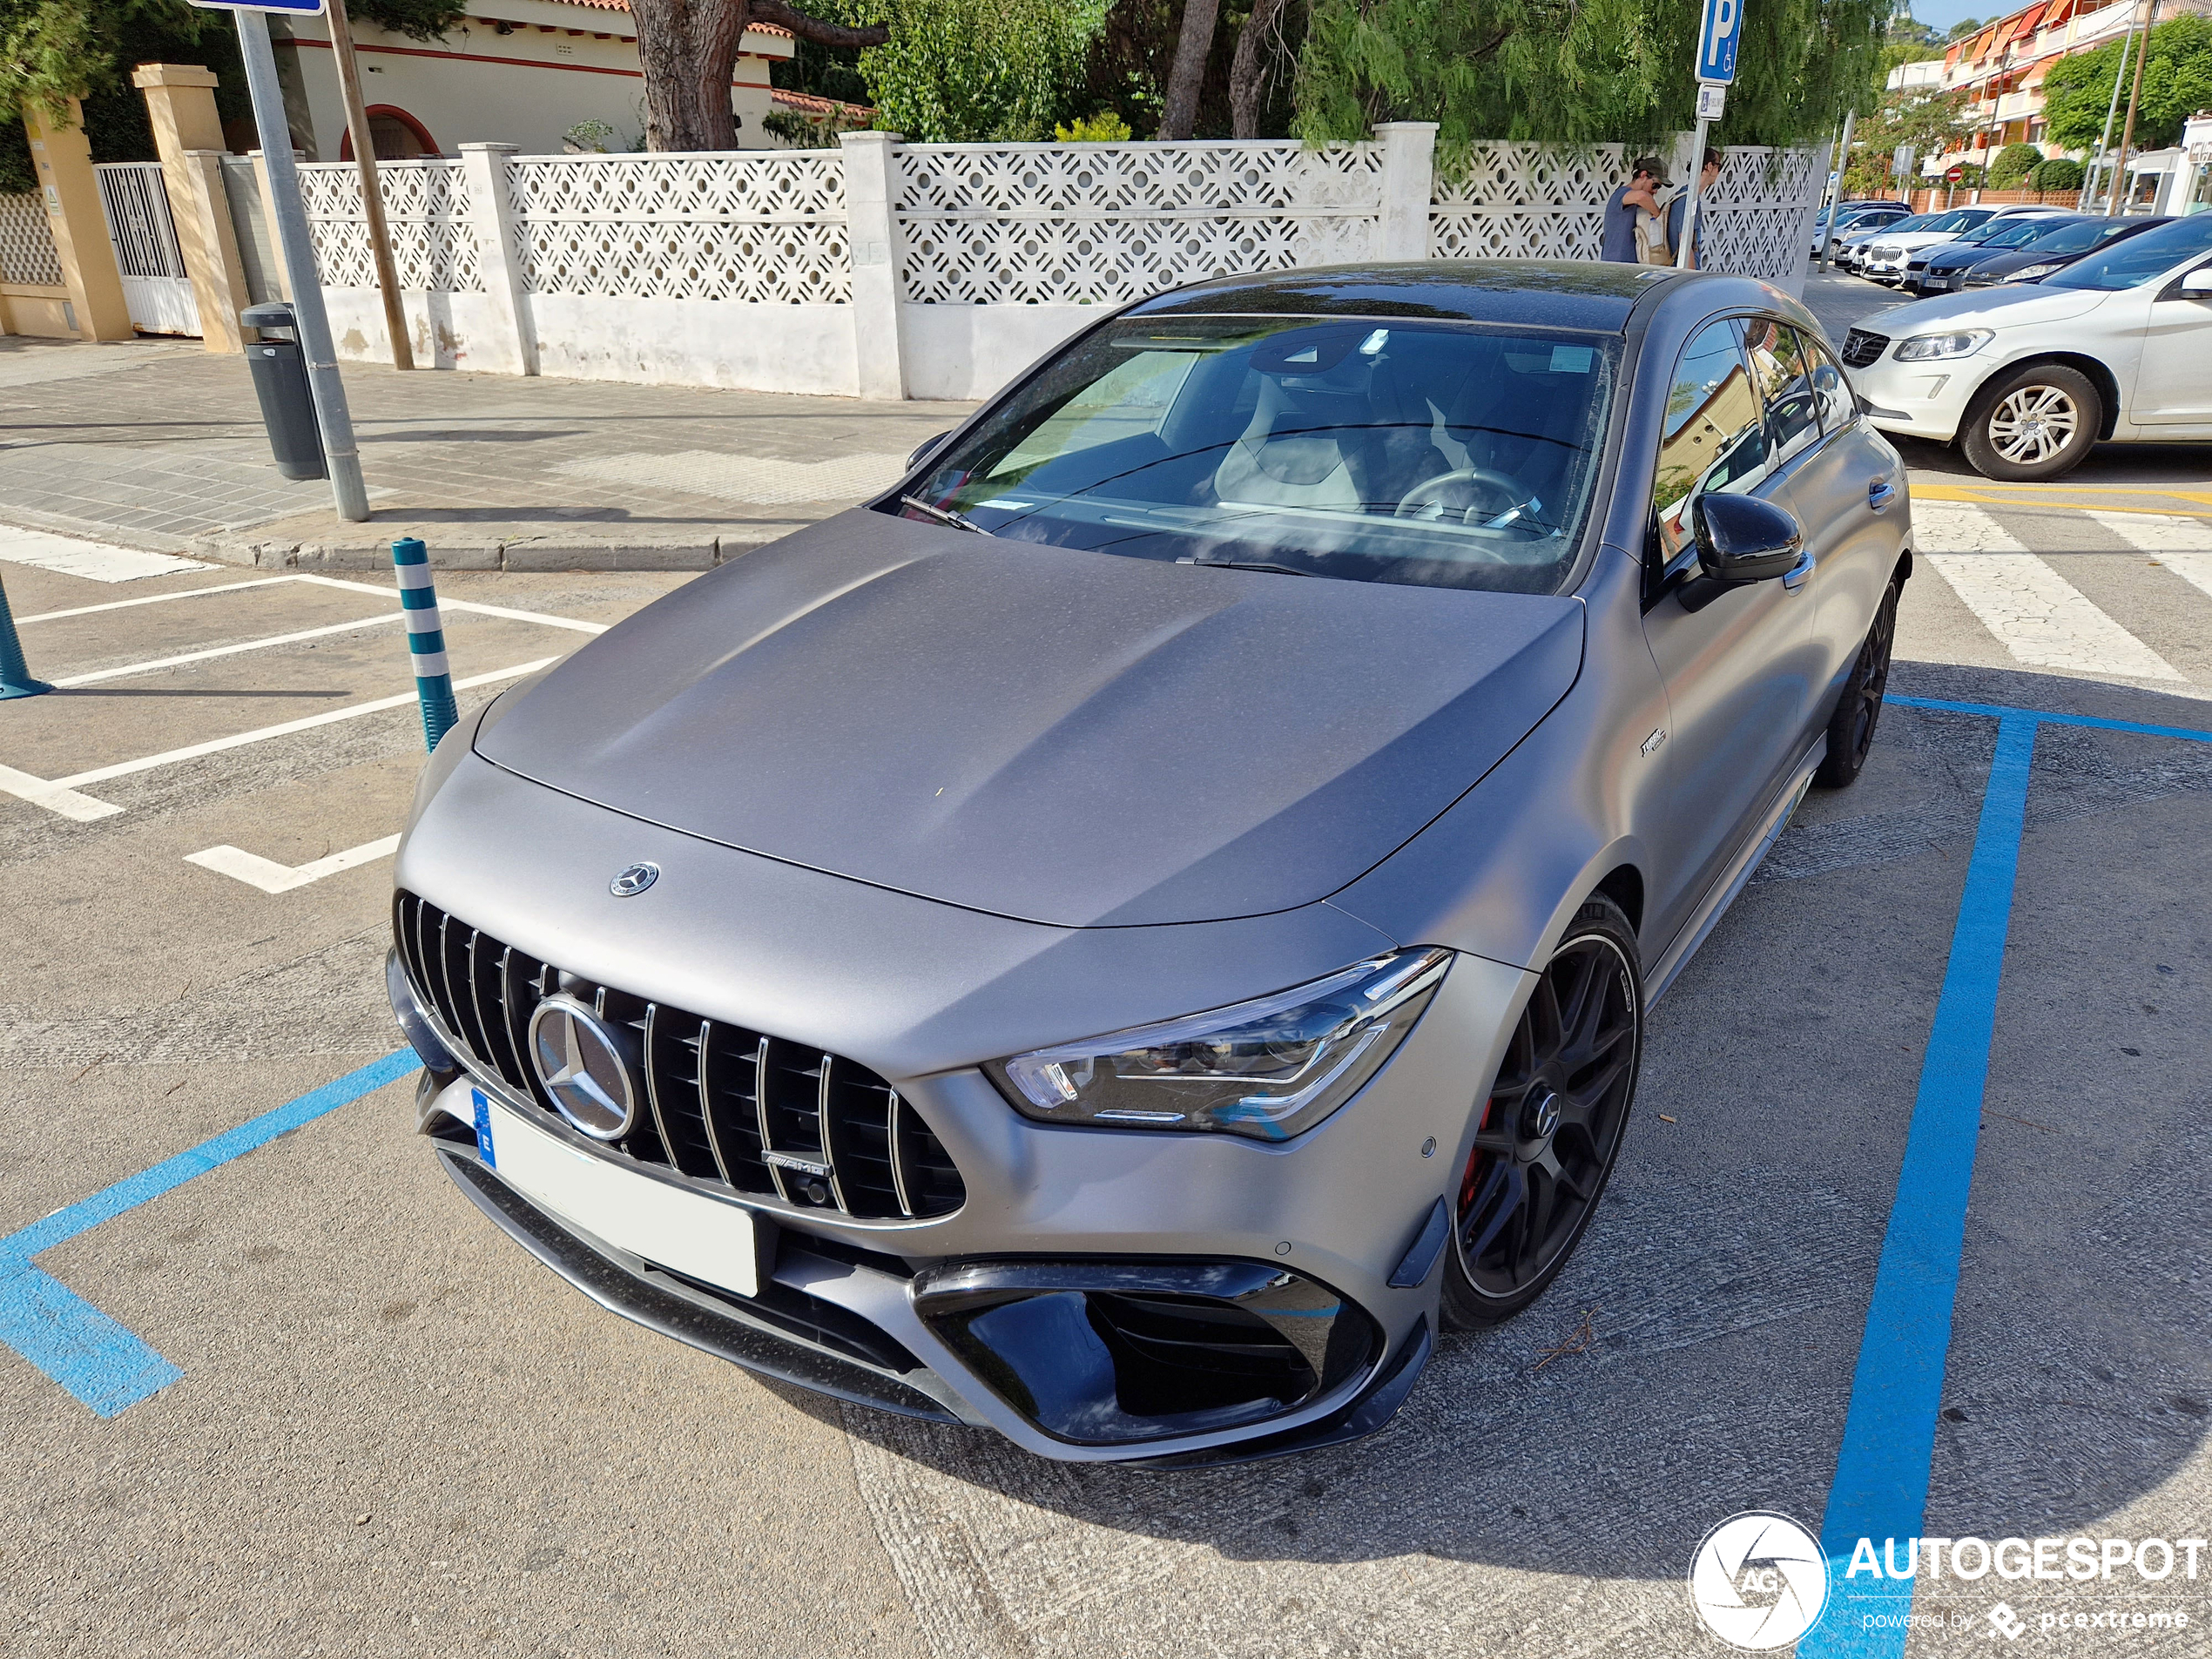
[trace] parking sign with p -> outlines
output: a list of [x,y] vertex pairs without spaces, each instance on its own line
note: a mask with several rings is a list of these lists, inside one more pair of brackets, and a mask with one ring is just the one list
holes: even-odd
[[1700,82],[1730,84],[1734,78],[1743,0],[1703,0],[1695,78]]

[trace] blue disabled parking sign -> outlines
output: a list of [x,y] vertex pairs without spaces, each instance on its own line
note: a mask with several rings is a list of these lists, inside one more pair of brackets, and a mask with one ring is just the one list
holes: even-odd
[[230,10],[255,10],[287,15],[320,16],[325,10],[326,0],[252,0],[249,4],[247,0],[189,0],[189,3],[202,9]]
[[1734,80],[1743,0],[1703,0],[1695,78],[1701,82],[1730,85]]

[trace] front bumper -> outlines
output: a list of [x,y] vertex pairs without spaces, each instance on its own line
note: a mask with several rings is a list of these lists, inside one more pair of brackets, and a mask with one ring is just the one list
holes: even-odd
[[1966,357],[1899,364],[1893,360],[1898,341],[1892,340],[1875,363],[1852,371],[1853,387],[1870,406],[1869,419],[1883,432],[1947,442],[1956,436],[1973,395],[1993,370],[1980,352]]
[[[460,1115],[482,1109],[482,1085],[465,1079],[436,1090],[422,1116],[442,1166],[470,1201],[514,1241],[603,1308],[751,1371],[845,1401],[923,1420],[995,1429],[1045,1457],[1183,1467],[1291,1454],[1357,1439],[1384,1426],[1403,1402],[1432,1352],[1431,1315],[1420,1315],[1392,1346],[1372,1318],[1323,1285],[1271,1263],[1158,1258],[992,1259],[924,1264],[847,1247],[759,1215],[751,1221],[760,1270],[753,1294],[743,1294],[670,1271],[566,1219],[512,1183],[488,1161]],[[1305,1363],[1311,1385],[1288,1410],[1264,1392],[1282,1368]],[[1212,1344],[1193,1366],[1189,1336],[1227,1330],[1238,1340]],[[1240,1305],[1264,1307],[1269,1321],[1248,1316],[1230,1325]],[[1161,1314],[1180,1325],[1162,1337]]]

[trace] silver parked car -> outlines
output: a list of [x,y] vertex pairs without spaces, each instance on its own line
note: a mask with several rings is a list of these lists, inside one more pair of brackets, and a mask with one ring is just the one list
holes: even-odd
[[431,759],[396,866],[392,1000],[426,1066],[420,1121],[448,1170],[492,1222],[603,1305],[758,1371],[888,1410],[991,1427],[1043,1456],[1177,1464],[1270,1455],[1353,1438],[1390,1418],[1444,1328],[1504,1319],[1541,1295],[1584,1232],[1625,1143],[1647,1012],[1748,878],[1810,783],[1850,784],[1874,736],[1910,533],[1903,474],[1801,307],[1758,281],[1625,266],[1503,262],[1336,268],[1204,283],[1136,304],[1092,326],[924,452],[894,490],[688,583],[461,725]]

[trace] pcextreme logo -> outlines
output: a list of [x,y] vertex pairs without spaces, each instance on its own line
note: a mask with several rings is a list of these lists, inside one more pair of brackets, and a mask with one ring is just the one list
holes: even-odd
[[1740,1650],[1762,1651],[1786,1647],[1798,1640],[1818,1621],[1829,1597],[1829,1569],[1817,1540],[1792,1519],[1770,1512],[1746,1512],[1723,1521],[1708,1534],[1694,1555],[1689,1578],[1692,1603],[1701,1621],[1714,1635]]

